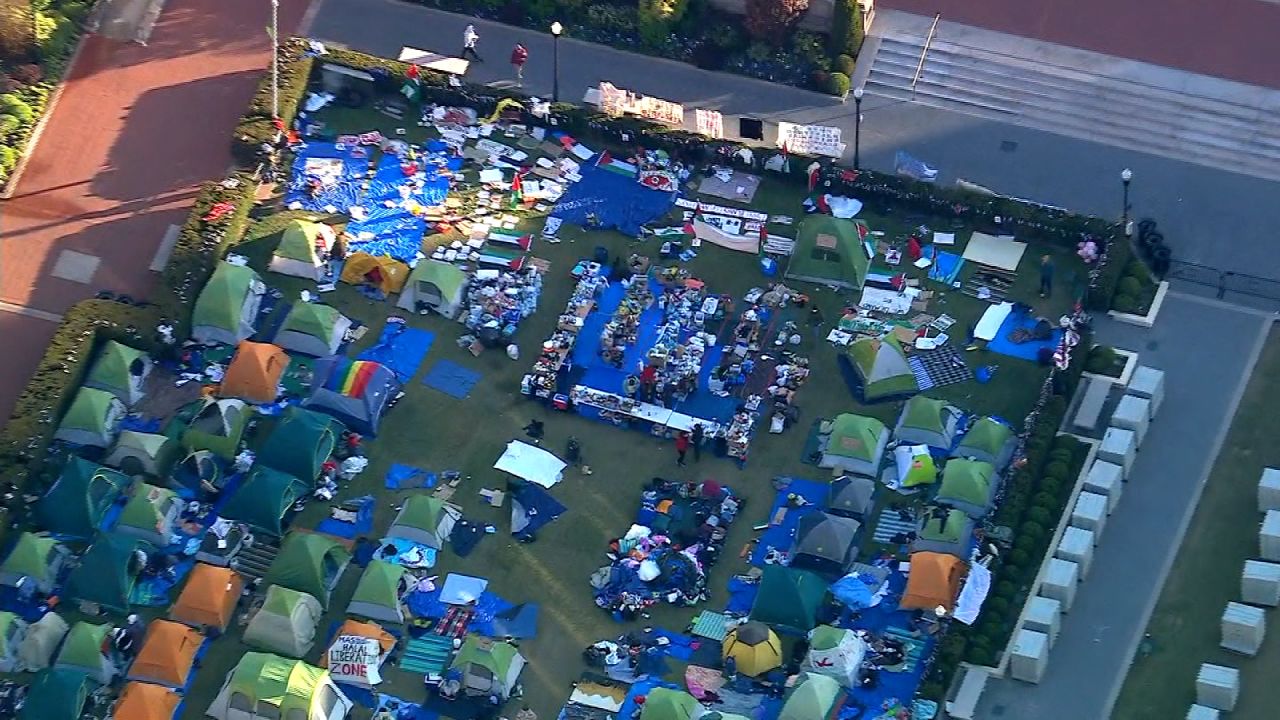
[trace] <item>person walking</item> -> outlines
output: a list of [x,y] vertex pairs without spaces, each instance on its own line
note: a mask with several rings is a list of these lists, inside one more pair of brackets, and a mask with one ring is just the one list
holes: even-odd
[[473,24],[468,24],[463,33],[463,49],[460,55],[461,59],[467,59],[469,56],[477,62],[483,62],[483,60],[478,54],[476,50],[476,45],[479,37]]
[[523,44],[517,43],[514,48],[511,55],[510,61],[515,73],[517,87],[522,87],[523,77],[523,68],[528,58],[528,50]]
[[1048,298],[1052,293],[1052,288],[1054,272],[1054,266],[1050,255],[1043,255],[1041,259],[1040,268],[1040,290],[1039,294],[1041,298]]
[[676,436],[675,445],[677,453],[677,464],[682,467],[686,465],[686,455],[688,451],[690,443],[689,435],[682,431]]
[[695,463],[700,461],[701,447],[704,440],[705,428],[700,422],[693,426],[690,438],[694,456]]

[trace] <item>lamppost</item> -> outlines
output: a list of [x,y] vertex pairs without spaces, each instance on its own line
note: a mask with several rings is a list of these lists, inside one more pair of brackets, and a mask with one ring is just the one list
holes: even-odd
[[1129,169],[1125,167],[1120,176],[1122,181],[1123,193],[1122,224],[1122,228],[1127,234],[1128,230],[1130,205],[1129,198],[1129,188],[1134,173]]
[[271,0],[272,11],[270,32],[272,44],[272,116],[273,120],[280,118],[278,92],[279,88],[278,65],[279,54],[278,31],[278,16],[279,0]]
[[864,89],[861,85],[853,90],[853,95],[855,102],[855,143],[854,164],[855,170],[860,170],[860,127],[862,118],[861,109],[861,104],[864,93]]
[[550,31],[553,37],[553,77],[552,102],[558,102],[559,98],[559,81],[558,58],[558,42],[564,29],[562,24],[558,21],[554,21],[550,27]]

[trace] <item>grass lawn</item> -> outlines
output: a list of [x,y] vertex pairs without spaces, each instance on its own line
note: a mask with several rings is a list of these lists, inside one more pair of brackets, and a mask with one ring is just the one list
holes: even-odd
[[[549,410],[519,395],[519,383],[572,291],[570,268],[600,245],[613,254],[639,252],[656,256],[659,240],[638,243],[613,232],[589,232],[566,226],[557,245],[535,240],[534,255],[551,263],[538,313],[521,324],[518,337],[522,358],[514,362],[497,350],[475,358],[454,343],[462,327],[437,317],[410,316],[411,324],[437,333],[424,367],[449,358],[485,375],[468,400],[458,400],[423,386],[418,378],[406,385],[407,397],[386,417],[380,437],[369,445],[370,466],[340,498],[372,493],[378,497],[375,533],[386,529],[403,494],[383,489],[383,477],[391,462],[404,463],[434,470],[460,469],[467,477],[454,499],[470,518],[492,523],[499,529],[465,560],[443,551],[436,572],[462,571],[491,579],[491,590],[514,602],[537,601],[542,609],[538,637],[521,644],[530,663],[523,677],[527,701],[542,717],[552,717],[583,669],[579,654],[584,646],[627,630],[594,606],[587,577],[606,561],[606,544],[631,526],[642,486],[655,475],[684,479],[716,478],[747,498],[748,505],[730,533],[725,558],[713,571],[711,609],[723,607],[727,578],[747,567],[735,554],[752,536],[750,526],[763,521],[774,491],[769,481],[780,474],[823,478],[827,472],[801,462],[806,428],[813,419],[850,411],[873,415],[891,423],[900,411],[900,402],[861,408],[847,392],[836,365],[836,350],[808,335],[801,350],[811,358],[813,374],[796,399],[802,410],[800,426],[780,435],[757,433],[745,471],[707,454],[699,464],[677,468],[673,446],[644,434]],[[546,420],[546,448],[559,453],[570,435],[577,437],[595,474],[586,477],[571,471],[552,492],[570,508],[567,514],[541,531],[535,544],[518,544],[509,536],[509,510],[489,507],[477,494],[481,488],[503,487],[507,477],[490,468],[505,446],[532,417]],[[1030,409],[1047,370],[1032,363],[978,351],[968,355],[970,366],[996,365],[995,377],[987,386],[971,382],[950,386],[937,393],[973,413],[998,415],[1019,423]],[[766,283],[755,257],[707,245],[688,267],[711,291],[741,297],[749,288]],[[1073,256],[1063,253],[1056,260],[1060,278],[1053,298],[1039,300],[1035,272],[1024,272],[1009,295],[1035,305],[1040,314],[1055,318],[1068,309],[1085,273]],[[237,629],[215,644],[188,699],[185,717],[199,717],[244,649]],[[345,284],[323,299],[371,327],[353,353],[373,343],[386,316],[399,312],[390,302],[372,302]],[[255,267],[264,268],[285,220],[297,213],[280,213],[259,219],[236,251],[248,255]],[[767,176],[751,208],[801,219],[803,190]],[[329,132],[365,131],[377,127],[390,137],[401,122],[366,112],[339,111],[323,115]],[[950,314],[959,321],[951,334],[960,343],[986,303],[950,292],[929,311]],[[866,211],[860,216],[891,241],[930,219],[888,216]],[[386,667],[383,690],[413,701],[422,697],[421,678]],[[829,322],[857,298],[801,283],[788,283],[814,296]],[[649,623],[681,631],[697,609],[656,608]],[[354,568],[347,572],[331,603],[334,621],[345,607],[360,573]],[[291,299],[313,283],[265,272],[264,279]],[[315,503],[296,522],[311,528],[327,510]],[[1027,251],[1026,268],[1048,250],[1035,245]],[[543,219],[530,216],[520,230],[539,231]],[[408,139],[421,140],[426,134],[408,127]],[[787,311],[804,327],[803,310]]]
[[1240,575],[1244,560],[1257,557],[1260,514],[1257,510],[1257,482],[1264,468],[1280,466],[1280,446],[1275,441],[1275,408],[1280,399],[1280,330],[1272,330],[1246,391],[1149,624],[1147,636],[1129,672],[1112,716],[1118,720],[1161,720],[1183,716],[1195,699],[1194,681],[1201,662],[1211,662],[1241,669],[1241,693],[1232,717],[1247,718],[1275,717],[1280,702],[1280,685],[1275,682],[1275,669],[1280,660],[1280,634],[1269,632],[1260,654],[1251,659],[1220,649],[1220,617],[1228,601],[1240,601]]

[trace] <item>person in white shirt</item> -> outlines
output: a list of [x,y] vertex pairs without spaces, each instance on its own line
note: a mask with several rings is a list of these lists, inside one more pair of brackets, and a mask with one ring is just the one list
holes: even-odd
[[463,33],[463,49],[460,57],[465,60],[469,56],[479,63],[484,61],[478,54],[475,48],[479,37],[473,24],[468,24]]

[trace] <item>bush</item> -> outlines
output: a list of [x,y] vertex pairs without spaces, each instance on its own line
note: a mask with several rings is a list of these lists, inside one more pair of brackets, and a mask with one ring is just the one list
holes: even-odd
[[679,21],[683,16],[687,7],[687,0],[639,0],[638,9],[638,29],[643,39],[653,45],[658,45],[665,41],[671,31],[671,26]]
[[596,3],[586,9],[586,21],[588,25],[595,27],[608,27],[624,35],[636,31],[639,22],[638,15],[638,9],[634,7],[614,6]]
[[11,147],[4,145],[0,145],[0,174],[6,175],[13,170],[20,158],[20,154]]
[[1109,375],[1114,374],[1119,358],[1114,349],[1104,345],[1097,345],[1090,350],[1087,356],[1085,367],[1085,371],[1096,374]]
[[1027,510],[1026,515],[1027,519],[1043,525],[1048,525],[1054,522],[1055,518],[1053,518],[1051,509],[1043,506],[1033,506]]
[[733,25],[721,23],[717,23],[706,32],[706,42],[713,47],[723,51],[737,48],[743,44],[744,40],[738,29]]
[[794,25],[808,9],[809,0],[746,0],[745,7],[744,27],[753,37],[767,41],[779,46],[783,44]]
[[838,72],[832,72],[828,78],[827,92],[834,96],[843,98],[847,95],[850,89],[850,79],[848,75]]
[[819,68],[829,68],[834,71],[839,69],[832,66],[830,59],[827,54],[824,38],[811,32],[799,31],[792,36],[791,46],[794,53],[804,66]]
[[1010,601],[1017,593],[1017,588],[1014,583],[1006,580],[996,583],[993,597],[1002,597]]
[[0,96],[0,114],[5,114],[10,115],[18,119],[21,124],[25,125],[33,123],[36,115],[27,102],[13,93],[7,93]]
[[855,57],[858,53],[863,39],[863,26],[860,6],[856,0],[835,0],[834,4],[831,30],[828,40],[830,54],[834,56],[843,55]]
[[1025,551],[1019,550],[1011,550],[1008,555],[1008,564],[1021,568],[1025,568],[1032,564],[1032,558]]
[[[1039,484],[1039,490],[1044,494],[1056,498],[1060,497],[1065,481],[1049,477],[1044,477]],[[1056,501],[1052,507],[1045,505],[1038,506],[1049,508],[1051,512],[1056,509]]]
[[1133,296],[1125,294],[1116,294],[1112,301],[1111,309],[1121,313],[1136,313],[1138,309],[1138,302]]
[[1046,534],[1045,526],[1035,521],[1028,520],[1021,525],[1018,532],[1023,536],[1038,541],[1044,538]]
[[854,58],[846,54],[839,54],[836,58],[832,66],[833,70],[841,73],[847,76],[852,76],[856,67],[856,62]]
[[1054,460],[1046,465],[1043,475],[1044,479],[1055,479],[1060,481],[1067,479],[1070,469],[1067,463]]
[[1059,507],[1059,500],[1057,496],[1044,491],[1036,493],[1032,498],[1032,507],[1042,507],[1052,511]]
[[23,85],[33,85],[41,82],[44,78],[44,71],[39,65],[33,64],[23,64],[15,67],[9,73],[10,77],[17,82]]
[[61,3],[58,8],[59,13],[72,23],[79,24],[83,23],[87,16],[90,10],[90,3],[78,0]]
[[1122,294],[1136,296],[1140,295],[1142,291],[1142,283],[1137,279],[1130,275],[1125,275],[1119,281],[1117,285],[1117,293]]
[[5,136],[17,130],[22,124],[17,118],[12,115],[0,115],[0,136]]

